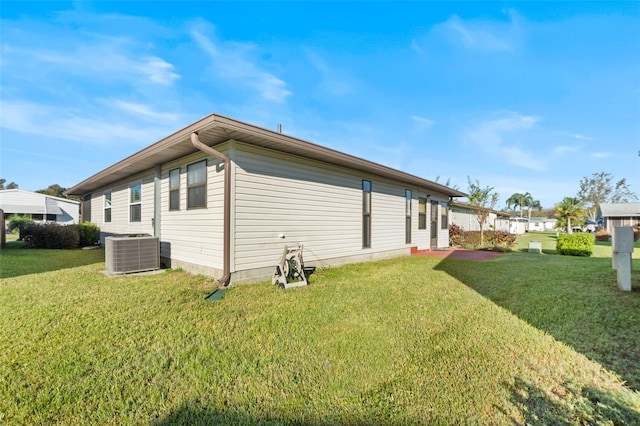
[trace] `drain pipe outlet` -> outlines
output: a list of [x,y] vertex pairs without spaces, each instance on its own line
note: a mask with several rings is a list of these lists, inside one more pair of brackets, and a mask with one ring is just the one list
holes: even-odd
[[229,285],[231,276],[230,267],[231,226],[231,168],[230,159],[225,155],[217,151],[200,141],[197,133],[191,133],[191,141],[194,146],[200,150],[223,161],[224,165],[224,176],[223,229],[223,275],[217,282],[225,287]]

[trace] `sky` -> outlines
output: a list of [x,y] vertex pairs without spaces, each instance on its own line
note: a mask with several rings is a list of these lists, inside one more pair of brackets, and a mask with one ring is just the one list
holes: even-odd
[[503,207],[510,194],[528,192],[546,208],[577,194],[581,178],[605,171],[618,180],[623,178],[640,197],[640,2],[314,2],[100,1],[64,2],[0,1],[0,177],[27,190],[43,189],[55,183],[68,188],[212,112],[274,130],[281,124],[284,133],[467,191],[468,179],[493,188],[500,196],[497,208]]

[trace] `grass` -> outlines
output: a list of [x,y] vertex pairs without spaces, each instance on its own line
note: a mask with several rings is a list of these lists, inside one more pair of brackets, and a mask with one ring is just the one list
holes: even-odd
[[[522,251],[527,251],[528,245],[531,240],[539,240],[542,244],[543,254],[557,254],[556,245],[556,232],[530,232],[518,236],[516,240],[517,247]],[[611,241],[606,242],[596,241],[594,248],[592,257],[600,258],[605,257],[611,258]],[[632,255],[633,259],[640,259],[640,240],[634,243],[635,250]]]
[[0,290],[0,424],[205,424],[209,423],[292,424],[634,424],[640,416],[640,287],[638,266],[634,266],[634,292],[620,293],[607,259],[510,253],[486,262],[415,257],[341,267],[314,273],[311,286],[284,291],[267,283],[228,289],[221,303],[203,300],[210,288],[204,278],[173,271],[158,275],[108,279],[98,272],[105,267],[95,251],[70,251],[51,262],[67,269],[29,272],[25,264],[39,265],[38,259],[55,254],[39,250],[22,250],[13,245],[0,253],[3,277]]

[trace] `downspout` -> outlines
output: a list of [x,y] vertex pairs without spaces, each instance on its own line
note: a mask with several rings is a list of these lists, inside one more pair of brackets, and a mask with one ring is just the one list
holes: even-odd
[[229,158],[225,155],[217,151],[200,141],[197,133],[191,133],[191,141],[194,146],[200,150],[223,161],[224,167],[223,224],[223,275],[217,282],[225,287],[229,285],[231,276],[230,267],[231,226],[231,163]]

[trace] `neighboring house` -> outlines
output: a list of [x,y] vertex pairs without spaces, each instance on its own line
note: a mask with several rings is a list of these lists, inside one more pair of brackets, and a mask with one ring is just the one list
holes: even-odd
[[75,224],[79,222],[79,202],[72,200],[19,189],[8,189],[4,190],[0,190],[0,207],[4,212],[5,219],[15,215],[23,215],[28,216],[36,222],[54,222],[62,224]]
[[527,232],[528,219],[524,217],[513,216],[509,218],[509,233],[518,235]]
[[96,223],[101,229],[103,235],[149,234],[160,237],[161,257],[165,265],[220,278],[223,283],[254,282],[270,278],[285,246],[303,243],[305,262],[312,265],[335,265],[408,255],[412,249],[444,248],[449,245],[449,219],[447,206],[451,198],[467,195],[454,189],[378,164],[292,137],[219,115],[212,114],[113,165],[69,189],[67,193],[82,196],[84,219]]
[[[476,214],[468,203],[455,200],[450,203],[450,212],[451,218],[450,222],[459,226],[463,231],[480,231],[479,221]],[[509,217],[507,214],[491,209],[484,223],[483,228],[485,230],[494,230],[506,232],[509,232]]]
[[598,211],[598,216],[602,221],[603,228],[607,230],[609,233],[613,233],[613,228],[617,226],[629,226],[640,227],[640,202],[635,202],[633,203],[622,203],[600,204]]
[[555,228],[558,219],[553,218],[535,217],[531,217],[528,224],[528,231],[553,231]]

